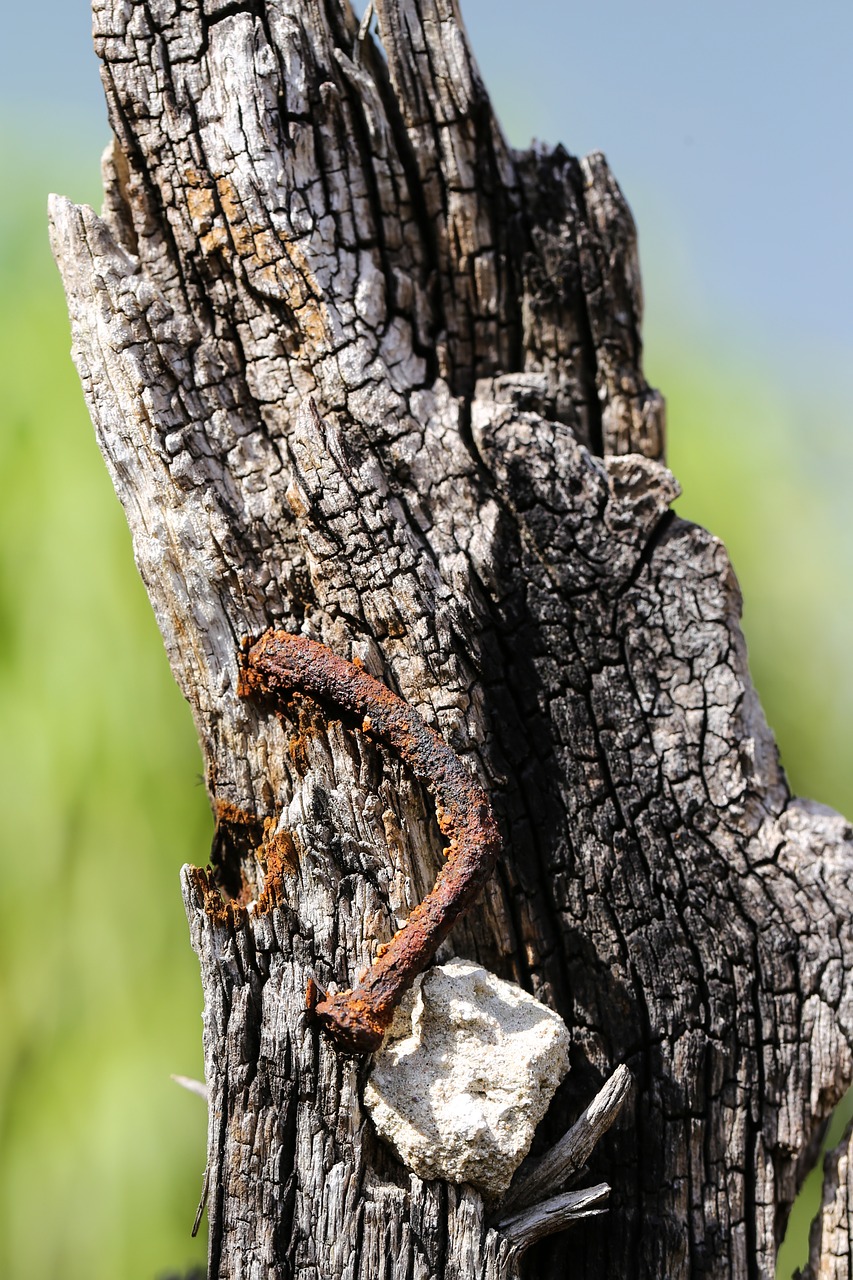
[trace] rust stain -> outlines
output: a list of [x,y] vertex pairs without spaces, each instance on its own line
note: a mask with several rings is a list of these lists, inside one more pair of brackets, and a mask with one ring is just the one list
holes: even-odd
[[263,833],[263,826],[259,819],[252,813],[223,798],[215,798],[213,802],[214,817],[218,824],[226,823],[233,827],[243,828],[250,837],[254,833],[258,843]]
[[192,868],[190,872],[196,891],[202,899],[203,910],[210,921],[215,924],[232,928],[242,925],[245,920],[245,909],[234,900],[224,900],[209,871],[199,868]]
[[255,913],[264,913],[274,908],[282,906],[286,903],[287,897],[284,886],[284,877],[295,875],[298,868],[299,856],[295,840],[292,834],[286,831],[274,832],[274,819],[269,819],[266,825],[268,833],[273,832],[265,840],[258,857],[264,871],[264,889],[258,897],[255,908]]
[[288,751],[295,769],[300,777],[306,776],[310,766],[306,739],[304,733],[300,733],[290,737],[288,744]]
[[[216,798],[213,805],[219,840],[227,838],[229,847],[237,851],[241,860],[254,854],[264,873],[264,889],[257,899],[255,909],[262,912],[281,905],[285,900],[282,877],[294,875],[298,869],[299,853],[295,837],[287,831],[276,832],[276,819],[272,817],[260,819],[255,815],[222,798]],[[246,879],[245,870],[241,867],[241,891],[227,899],[228,903],[240,908],[247,908],[254,900],[255,887]],[[223,901],[219,891],[211,885],[219,900]]]
[[448,842],[445,862],[432,889],[390,941],[380,946],[374,963],[353,989],[320,1000],[308,993],[317,1019],[340,1048],[357,1054],[378,1049],[401,998],[419,973],[426,969],[457,918],[471,907],[492,871],[502,843],[488,797],[453,750],[405,702],[367,672],[306,637],[270,630],[253,644],[242,646],[241,696],[256,698],[279,710],[291,705],[295,693],[311,698],[325,710],[361,728],[372,739],[394,750],[435,798],[438,824]]
[[264,852],[267,869],[278,875],[284,874],[295,875],[298,869],[299,855],[295,838],[289,831],[280,831],[273,835],[264,848]]

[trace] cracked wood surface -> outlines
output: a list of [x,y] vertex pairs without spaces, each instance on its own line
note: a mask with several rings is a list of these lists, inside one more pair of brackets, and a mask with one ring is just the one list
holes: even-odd
[[[358,40],[358,18],[339,0],[94,0],[95,37],[115,140],[105,156],[103,215],[54,197],[51,235],[69,299],[75,361],[175,674],[196,718],[217,825],[210,875],[187,868],[183,893],[204,983],[211,1277],[540,1278],[575,1276],[772,1277],[776,1245],[816,1129],[851,1078],[853,843],[844,819],[790,795],[747,670],[737,585],[721,543],[670,512],[678,487],[663,463],[663,402],[641,374],[641,288],[631,215],[602,155],[577,160],[560,148],[514,153],[502,138],[452,0],[376,0],[377,36]],[[573,1069],[546,1118],[543,1141],[557,1140],[619,1062],[629,1064],[638,1086],[591,1165],[612,1187],[610,1210],[517,1255],[470,1188],[421,1183],[377,1143],[359,1103],[364,1064],[338,1055],[304,1016],[307,977],[348,988],[435,880],[442,844],[424,795],[395,759],[309,706],[273,719],[238,697],[238,644],[270,627],[308,634],[389,683],[459,752],[494,801],[508,849],[479,906],[455,929],[443,951],[473,957],[559,1010],[573,1034]]]

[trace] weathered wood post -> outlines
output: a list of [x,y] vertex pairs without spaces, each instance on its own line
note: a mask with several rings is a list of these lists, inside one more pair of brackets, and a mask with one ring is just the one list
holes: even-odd
[[[664,404],[641,373],[641,289],[632,216],[601,154],[577,160],[561,148],[513,153],[496,123],[453,0],[375,0],[375,38],[342,0],[96,1],[95,35],[115,140],[105,158],[103,215],[53,199],[52,238],[67,292],[77,367],[175,674],[196,718],[217,825],[210,877],[187,868],[183,891],[206,996],[210,1277],[438,1277],[559,1276],[596,1277],[772,1277],[776,1245],[814,1134],[851,1077],[853,841],[844,819],[790,795],[746,667],[738,589],[722,544],[669,510],[678,486],[664,464]],[[305,1013],[306,979],[348,987],[434,881],[442,845],[420,785],[360,731],[305,704],[280,717],[239,695],[240,642],[273,627],[310,636],[386,681],[448,741],[492,798],[507,848],[479,906],[454,930],[444,952],[474,958],[560,1012],[571,1032],[571,1071],[546,1117],[544,1140],[555,1141],[620,1063],[636,1080],[621,1119],[592,1156],[592,1174],[612,1184],[609,1214],[538,1242],[526,1254],[474,1188],[415,1177],[377,1139],[362,1107],[366,1060],[342,1055]],[[824,1252],[838,1258],[844,1217],[831,1197]]]

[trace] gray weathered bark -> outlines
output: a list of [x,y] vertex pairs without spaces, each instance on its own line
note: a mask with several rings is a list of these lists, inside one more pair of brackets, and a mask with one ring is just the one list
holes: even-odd
[[[195,714],[218,824],[210,878],[187,868],[184,895],[205,991],[205,1062],[209,1088],[210,1276],[434,1277],[563,1276],[569,1246],[574,1276],[772,1276],[777,1241],[815,1132],[851,1076],[851,830],[840,817],[790,796],[747,672],[737,586],[721,543],[669,511],[678,487],[663,463],[663,403],[641,374],[640,286],[632,218],[602,155],[576,160],[561,149],[513,153],[501,137],[452,0],[376,0],[379,49],[342,0],[96,1],[95,31],[115,141],[104,161],[104,215],[54,199],[51,230],[71,313],[75,361],[177,679]],[[304,1016],[307,976],[346,986],[434,879],[441,845],[419,789],[354,730],[304,709],[292,723],[237,697],[239,640],[271,626],[306,632],[385,679],[452,742],[494,797],[508,849],[482,904],[452,934],[452,949],[523,985],[562,1013],[573,1034],[573,1070],[546,1118],[543,1141],[556,1141],[618,1063],[628,1063],[637,1083],[627,1108],[590,1163],[613,1187],[610,1212],[535,1245],[522,1261],[473,1189],[418,1181],[378,1144],[359,1106],[364,1064],[341,1057]]]

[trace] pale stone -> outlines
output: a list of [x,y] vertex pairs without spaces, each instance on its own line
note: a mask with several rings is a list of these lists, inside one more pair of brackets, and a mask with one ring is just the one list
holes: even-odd
[[490,1198],[502,1195],[529,1149],[535,1129],[568,1067],[569,1033],[561,1017],[528,994],[470,961],[455,960],[426,972],[403,1003],[377,1056],[365,1091],[365,1104],[381,1137],[393,1146],[402,1161],[421,1178],[472,1184]]

